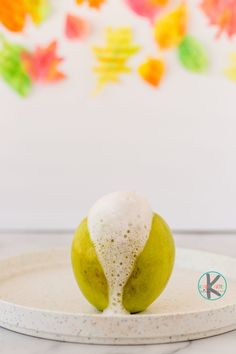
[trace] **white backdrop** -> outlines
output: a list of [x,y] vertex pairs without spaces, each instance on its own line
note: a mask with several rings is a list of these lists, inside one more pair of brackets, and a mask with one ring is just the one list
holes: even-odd
[[[221,74],[227,62],[229,52],[236,48],[236,41],[230,41],[223,37],[220,41],[214,41],[215,30],[207,26],[207,18],[197,9],[198,1],[191,3],[190,27],[189,32],[201,39],[208,49],[212,64],[210,72],[204,76],[192,74],[181,68],[177,61],[175,51],[165,54],[168,64],[168,74],[159,90],[154,90],[142,83],[137,74],[125,75],[120,85],[108,87],[97,98],[90,95],[96,81],[90,69],[96,63],[90,49],[93,43],[104,44],[103,28],[108,25],[133,25],[135,42],[143,45],[143,49],[130,63],[134,67],[145,59],[146,55],[156,55],[157,51],[147,22],[132,14],[119,0],[110,0],[101,13],[73,7],[73,1],[54,1],[54,14],[39,30],[29,26],[23,36],[10,36],[29,46],[37,42],[44,44],[56,37],[61,37],[59,52],[67,58],[63,66],[69,77],[67,81],[54,87],[38,87],[30,98],[23,100],[12,93],[4,84],[0,82],[0,117],[1,121],[0,138],[0,228],[37,228],[44,229],[75,228],[94,201],[103,194],[116,190],[135,190],[147,196],[155,210],[165,217],[173,229],[236,229],[236,169],[235,165],[236,143],[235,135],[236,123],[236,84],[229,81]],[[63,25],[65,9],[87,16],[95,26],[89,41],[83,44],[66,41],[63,36]]]

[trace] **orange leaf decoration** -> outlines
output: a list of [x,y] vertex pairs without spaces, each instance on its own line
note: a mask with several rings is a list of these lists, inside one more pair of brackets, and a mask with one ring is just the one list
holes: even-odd
[[22,32],[25,26],[26,22],[27,16],[31,17],[31,18],[35,24],[39,24],[44,21],[47,16],[49,12],[49,8],[50,8],[48,0],[0,0],[0,22],[9,30],[13,32]]
[[155,5],[164,6],[168,4],[169,0],[149,0],[149,3],[153,5]]
[[87,2],[89,6],[90,7],[99,9],[100,7],[106,0],[76,0],[76,3],[79,5],[84,4],[82,3]]
[[62,61],[63,59],[57,56],[56,49],[57,51],[57,42],[53,41],[45,48],[37,47],[34,53],[24,52],[22,55],[22,60],[26,71],[33,81],[35,82],[39,81],[44,82],[55,82],[61,80],[65,78],[65,74],[59,71],[58,66]]
[[0,22],[9,30],[13,32],[20,32],[23,30],[25,23],[26,16],[26,12],[24,4],[24,0],[0,0]]
[[149,58],[148,60],[139,66],[138,71],[138,72],[143,79],[144,80],[152,86],[157,87],[158,87],[164,75],[165,71],[165,65],[163,61],[161,59]]

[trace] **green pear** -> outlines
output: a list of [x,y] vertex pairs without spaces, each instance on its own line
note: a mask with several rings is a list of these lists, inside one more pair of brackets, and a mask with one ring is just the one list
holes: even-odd
[[[167,284],[173,269],[175,254],[175,247],[173,238],[170,229],[163,219],[158,215],[154,213],[149,237],[142,251],[137,258],[132,272],[123,289],[123,305],[126,310],[131,313],[135,313],[143,311],[161,294]],[[76,231],[72,245],[72,264],[75,277],[82,292],[89,302],[99,310],[102,311],[108,307],[109,303],[109,288],[105,274],[97,256],[93,242],[91,240],[87,224],[87,219],[84,219]]]

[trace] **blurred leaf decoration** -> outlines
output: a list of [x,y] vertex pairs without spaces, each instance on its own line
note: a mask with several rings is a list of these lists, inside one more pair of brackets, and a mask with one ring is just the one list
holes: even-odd
[[164,6],[168,4],[169,0],[124,0],[128,7],[136,14],[142,17],[149,19],[152,24],[153,22]]
[[206,71],[208,67],[209,62],[207,53],[204,47],[198,40],[191,36],[187,34],[188,26],[188,10],[185,2],[181,2],[176,8],[157,20],[154,26],[154,35],[157,43],[160,49],[164,50],[174,48],[176,48],[179,60],[182,66],[186,69],[193,72],[197,73],[201,73]]
[[65,78],[65,74],[57,69],[62,60],[63,59],[57,56],[57,42],[53,41],[46,48],[37,47],[34,52],[31,52],[22,46],[8,41],[2,36],[0,39],[1,43],[0,54],[0,77],[17,93],[22,97],[26,97],[31,93],[34,83],[38,82],[45,83],[43,82],[50,83],[57,82]]
[[76,0],[76,3],[79,5],[83,5],[81,4],[87,3],[89,7],[93,8],[100,9],[101,5],[107,1],[105,0]]
[[65,30],[65,34],[68,40],[82,40],[86,39],[90,31],[90,25],[87,21],[80,17],[74,15],[68,14],[67,13],[66,19]]
[[157,43],[161,49],[165,49],[174,48],[178,46],[182,40],[185,35],[187,30],[188,18],[187,8],[185,3],[182,3],[176,7],[176,8],[159,19],[157,21],[154,26],[154,36]]
[[200,7],[205,14],[209,19],[211,25],[218,27],[218,30],[215,37],[219,38],[223,31],[230,37],[236,34],[236,0],[202,0]]
[[10,31],[15,32],[22,32],[26,24],[28,17],[31,17],[32,21],[37,25],[41,24],[49,14],[50,10],[49,0],[0,0],[0,22],[4,26]]
[[182,41],[178,47],[178,55],[180,63],[188,70],[195,72],[201,73],[206,71],[208,67],[209,63],[208,56],[205,49],[199,41],[191,36],[187,35]]
[[161,59],[152,58],[148,58],[145,62],[138,67],[138,72],[142,79],[152,86],[154,87],[158,87],[164,75],[165,71],[165,65],[163,60]]
[[121,28],[115,29],[111,28],[107,28],[106,33],[106,42],[105,46],[101,47],[95,46],[93,50],[98,62],[98,64],[94,69],[98,79],[96,92],[101,90],[106,84],[111,83],[115,83],[119,82],[120,75],[124,73],[131,73],[131,68],[126,64],[130,57],[137,53],[141,48],[137,45],[133,44],[133,37],[132,30],[128,27],[126,28]]
[[232,53],[230,56],[230,65],[225,71],[225,75],[230,79],[236,82],[236,53]]
[[36,25],[40,25],[48,16],[50,13],[50,5],[49,0],[24,0],[25,4],[26,13],[30,15],[32,19],[32,20]]
[[22,56],[22,62],[25,69],[29,76],[33,82],[42,82],[51,83],[59,81],[65,78],[65,74],[58,69],[58,65],[64,60],[57,55],[57,41],[52,41],[49,45],[44,48],[39,46],[36,47],[35,51],[31,53],[26,51],[22,53],[21,58]]
[[[197,73],[206,72],[209,66],[209,59],[207,51],[199,40],[188,33],[189,11],[186,0],[177,0],[177,4],[172,0],[122,0],[132,13],[149,21],[154,35],[154,39],[162,56],[154,55],[146,58],[136,69],[142,80],[152,87],[159,88],[166,72],[166,65],[163,56],[166,50],[175,50],[180,63],[186,70]],[[57,54],[58,42],[54,40],[45,47],[37,46],[33,52],[26,49],[22,46],[9,41],[0,35],[0,77],[16,92],[23,97],[28,96],[32,90],[34,83],[57,83],[67,76],[60,70],[59,66],[64,59]],[[131,68],[128,63],[129,59],[137,53],[141,48],[133,42],[133,35],[131,27],[121,27],[116,29],[107,27],[105,34],[105,44],[101,46],[94,46],[93,51],[98,64],[92,69],[97,77],[96,93],[100,90],[109,83],[118,83],[122,74],[131,73]],[[51,0],[0,0],[0,24],[10,31],[16,33],[22,33],[29,18],[36,25],[40,25],[49,15],[51,8]],[[210,25],[218,28],[216,38],[220,37],[223,32],[230,38],[236,34],[236,0],[199,0],[201,10],[208,17]],[[76,14],[65,14],[64,31],[65,37],[69,40],[83,40],[87,39],[91,29],[90,23]],[[96,9],[101,10],[108,0],[73,0],[76,5],[87,5],[91,10]],[[232,53],[231,58],[231,63],[224,73],[230,79],[236,81],[236,53]]]
[[32,86],[32,82],[23,65],[21,57],[23,52],[25,52],[25,48],[17,44],[12,43],[6,40],[5,38],[1,37],[0,63],[0,76],[13,90],[17,92],[20,96],[25,97],[31,92]]
[[26,19],[26,15],[24,3],[24,0],[12,1],[14,0],[0,0],[0,23],[1,23],[9,30],[13,32],[21,32],[24,28]]

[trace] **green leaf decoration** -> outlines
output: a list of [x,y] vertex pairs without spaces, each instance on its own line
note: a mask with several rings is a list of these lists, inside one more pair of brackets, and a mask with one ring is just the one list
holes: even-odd
[[25,50],[22,46],[8,42],[5,38],[0,38],[1,43],[0,54],[0,77],[16,92],[22,97],[26,97],[31,91],[32,87],[32,83],[23,66],[21,56]]
[[209,64],[208,56],[206,51],[205,49],[199,41],[191,36],[186,36],[180,44],[178,48],[178,57],[180,62],[187,70],[199,73],[205,72],[208,68]]

